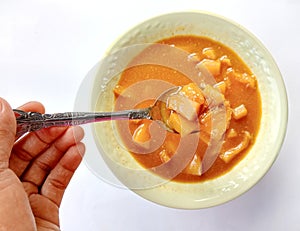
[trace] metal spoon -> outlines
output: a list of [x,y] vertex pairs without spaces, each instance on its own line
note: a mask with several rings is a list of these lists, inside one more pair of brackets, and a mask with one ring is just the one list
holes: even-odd
[[19,137],[25,134],[25,133],[39,130],[43,128],[46,128],[54,126],[73,126],[86,124],[90,123],[107,121],[111,120],[132,119],[148,119],[158,121],[167,130],[174,132],[174,130],[169,128],[165,122],[164,117],[161,112],[165,107],[167,98],[171,95],[179,91],[182,87],[173,87],[164,92],[158,97],[153,106],[147,108],[139,109],[135,109],[122,111],[112,112],[70,112],[50,114],[43,114],[36,112],[26,112],[21,110],[15,109],[13,110],[15,114],[17,123],[17,132],[16,136]]

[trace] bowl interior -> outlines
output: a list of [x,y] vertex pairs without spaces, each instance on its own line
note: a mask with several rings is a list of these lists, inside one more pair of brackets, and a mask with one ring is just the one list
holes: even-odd
[[218,178],[201,183],[190,184],[167,181],[143,169],[131,156],[123,145],[113,122],[98,123],[90,127],[88,132],[94,139],[87,144],[94,149],[85,156],[86,163],[97,176],[110,183],[120,187],[128,187],[141,196],[156,203],[171,207],[190,209],[205,208],[226,202],[240,195],[252,187],[268,171],[278,154],[285,135],[287,116],[287,101],[285,87],[279,70],[271,55],[262,44],[249,32],[239,25],[219,16],[201,12],[180,12],[160,16],[141,23],[120,37],[108,51],[107,56],[96,65],[87,76],[84,83],[79,92],[77,107],[82,104],[83,93],[88,100],[90,111],[111,111],[114,107],[114,96],[112,90],[117,82],[120,75],[130,60],[150,43],[176,35],[184,35],[189,34],[209,37],[226,45],[236,52],[250,68],[257,78],[262,101],[262,113],[260,129],[254,145],[245,158],[228,173]]

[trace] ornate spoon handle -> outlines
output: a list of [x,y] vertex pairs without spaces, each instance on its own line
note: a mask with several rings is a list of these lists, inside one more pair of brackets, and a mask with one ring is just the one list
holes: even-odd
[[17,123],[17,135],[18,137],[28,132],[35,131],[40,129],[49,127],[54,126],[73,126],[85,124],[89,123],[106,121],[110,120],[131,119],[151,119],[150,112],[151,108],[146,108],[144,109],[140,109],[123,111],[115,112],[94,112],[96,113],[88,112],[70,112],[51,114],[43,114],[35,112],[23,112],[25,111],[15,109],[13,110],[15,114]]

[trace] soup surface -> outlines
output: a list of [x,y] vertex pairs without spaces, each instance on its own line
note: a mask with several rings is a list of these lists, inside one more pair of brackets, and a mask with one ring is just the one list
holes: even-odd
[[[234,51],[224,45],[209,38],[187,35],[185,36],[176,36],[156,42],[159,44],[165,44],[171,47],[179,48],[178,55],[172,51],[171,57],[166,46],[159,46],[153,45],[139,53],[132,61],[126,70],[121,73],[121,77],[114,89],[116,110],[125,110],[133,107],[138,108],[148,107],[153,105],[156,97],[161,93],[172,86],[182,86],[180,95],[186,97],[185,102],[190,102],[194,110],[192,114],[185,109],[180,109],[176,104],[166,109],[166,122],[176,133],[155,128],[154,121],[147,120],[118,121],[117,125],[120,136],[123,142],[133,156],[143,167],[152,169],[170,162],[164,169],[167,173],[180,168],[179,173],[172,176],[172,180],[183,182],[199,182],[218,177],[229,171],[244,157],[251,147],[259,130],[261,114],[261,100],[256,78],[248,67]],[[199,87],[201,76],[201,67],[209,72],[214,81],[211,85],[210,91],[217,91],[224,109],[224,129],[220,135],[222,144],[212,165],[207,169],[203,167],[203,160],[211,141],[213,117],[212,113],[213,107],[205,92],[207,88]],[[191,120],[196,122],[199,132],[190,134],[185,129]],[[190,67],[183,67],[181,60],[183,56],[199,74],[194,74],[194,70],[188,71]],[[179,160],[175,164],[170,161],[181,149]],[[181,148],[180,143],[184,137],[191,137],[192,143],[188,140]],[[184,168],[178,167],[178,162],[185,163]],[[192,152],[185,157],[185,153]]]

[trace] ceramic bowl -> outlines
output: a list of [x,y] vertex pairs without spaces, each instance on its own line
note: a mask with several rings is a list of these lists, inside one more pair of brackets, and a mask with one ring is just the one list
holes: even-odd
[[92,125],[87,132],[88,149],[85,160],[89,168],[101,179],[118,187],[128,188],[144,198],[164,206],[186,209],[196,209],[214,206],[227,202],[243,194],[257,183],[268,171],[278,155],[286,132],[287,116],[287,100],[285,88],[280,72],[272,56],[260,41],[250,32],[238,24],[220,16],[205,12],[176,12],[155,17],[137,25],[121,36],[109,49],[105,58],[94,67],[87,76],[80,89],[76,102],[76,110],[103,111],[111,111],[114,107],[114,100],[113,89],[123,69],[135,55],[139,53],[147,44],[176,35],[185,35],[189,34],[209,37],[226,45],[236,52],[250,68],[257,78],[262,100],[262,113],[260,129],[255,143],[249,152],[230,172],[217,178],[200,183],[181,183],[165,180],[141,167],[122,144],[115,126],[114,122],[105,122]]

